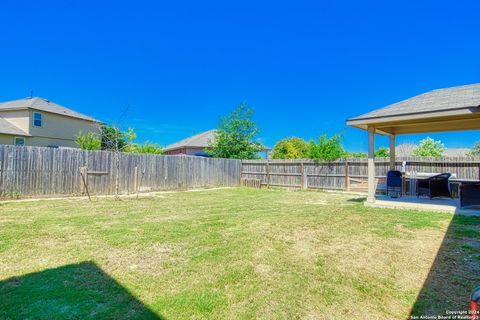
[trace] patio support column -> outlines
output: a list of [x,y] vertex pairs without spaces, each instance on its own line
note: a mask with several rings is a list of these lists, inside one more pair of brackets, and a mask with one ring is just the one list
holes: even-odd
[[367,202],[373,203],[375,200],[375,177],[374,146],[374,139],[375,129],[373,128],[368,128],[368,193]]
[[395,134],[394,136],[393,134],[389,136],[390,147],[389,145],[390,151],[390,170],[395,170],[396,166],[396,162],[395,147]]

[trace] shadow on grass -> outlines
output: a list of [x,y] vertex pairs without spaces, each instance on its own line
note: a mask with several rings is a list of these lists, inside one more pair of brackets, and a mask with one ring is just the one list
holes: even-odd
[[362,203],[366,201],[366,197],[361,197],[359,198],[351,198],[347,200],[349,202]]
[[84,262],[77,264],[67,265],[0,281],[0,319],[162,319],[162,317],[156,314],[130,294],[124,287],[105,273],[95,264],[91,262]]
[[470,295],[473,289],[480,284],[480,217],[476,216],[466,217],[468,216],[455,215],[452,219],[429,273],[417,298],[414,304],[411,312],[411,316],[432,315],[446,315],[446,311],[468,311],[470,306]]

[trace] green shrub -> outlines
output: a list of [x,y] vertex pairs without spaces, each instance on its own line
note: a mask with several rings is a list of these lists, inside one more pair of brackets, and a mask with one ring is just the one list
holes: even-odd
[[99,150],[101,149],[102,141],[99,135],[95,133],[91,132],[84,134],[83,134],[80,130],[75,137],[75,141],[79,148],[83,150]]
[[413,151],[413,155],[415,156],[422,157],[438,157],[442,156],[445,149],[444,144],[440,141],[436,141],[433,139],[429,137],[426,138],[420,141],[419,146]]
[[273,149],[272,154],[272,159],[305,159],[309,157],[309,146],[307,142],[300,138],[296,137],[292,137],[290,138],[286,138],[281,140],[276,143]]

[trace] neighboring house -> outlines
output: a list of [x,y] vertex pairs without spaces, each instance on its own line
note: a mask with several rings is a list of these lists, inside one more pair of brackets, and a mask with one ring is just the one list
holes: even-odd
[[75,135],[81,131],[84,133],[92,132],[99,133],[99,128],[103,123],[95,119],[54,103],[48,100],[37,97],[33,97],[0,103],[0,144],[6,144],[57,147],[78,147],[75,142]]
[[[210,131],[203,132],[167,146],[164,148],[165,154],[170,155],[185,155],[204,156],[208,156],[206,152],[208,149],[211,143],[215,140],[216,130],[208,130]],[[268,154],[271,149],[264,147],[258,155],[263,158],[268,158]]]
[[171,144],[164,148],[165,153],[169,155],[187,155],[206,156],[206,149],[208,149],[211,142],[214,141],[215,137],[216,130],[210,130],[187,138],[178,142]]
[[[410,143],[406,143],[396,146],[396,156],[413,156],[413,152],[418,146],[414,144]],[[443,153],[443,156],[450,157],[463,157],[467,156],[471,149],[467,148],[446,148]]]
[[468,148],[446,148],[443,154],[443,156],[450,157],[466,157],[472,150]]

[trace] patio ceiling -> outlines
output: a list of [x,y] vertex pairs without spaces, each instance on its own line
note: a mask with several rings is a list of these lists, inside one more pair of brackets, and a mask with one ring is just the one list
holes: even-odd
[[420,133],[435,132],[459,131],[480,129],[480,84],[473,84],[464,86],[435,90],[425,93],[348,120],[347,125],[366,130],[374,129],[375,133],[386,135],[411,134]]

